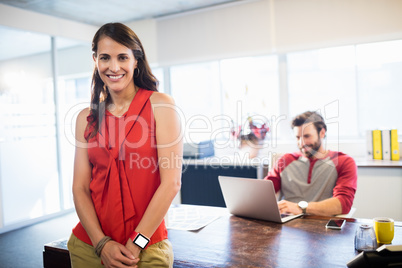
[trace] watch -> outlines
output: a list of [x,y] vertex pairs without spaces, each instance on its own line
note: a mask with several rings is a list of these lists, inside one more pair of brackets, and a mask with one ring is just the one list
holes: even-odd
[[304,201],[300,201],[298,204],[299,208],[301,208],[304,215],[305,213],[306,215],[306,210],[308,206],[308,202]]
[[130,238],[132,239],[133,243],[142,249],[145,249],[148,244],[150,240],[150,239],[140,233],[134,231]]

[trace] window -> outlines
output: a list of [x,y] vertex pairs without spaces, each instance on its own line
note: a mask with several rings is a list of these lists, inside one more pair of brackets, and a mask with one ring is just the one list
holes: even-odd
[[356,137],[358,134],[357,124],[358,120],[356,111],[357,111],[356,75],[355,68],[355,50],[354,46],[340,47],[293,53],[287,54],[288,74],[289,106],[290,117],[292,118],[296,115],[308,110],[319,111],[323,116],[328,126],[328,130],[327,134],[328,140],[338,140],[339,137],[346,138]]
[[[207,139],[228,139],[231,126],[245,123],[249,115],[269,123],[270,117],[279,113],[278,81],[277,56],[264,56],[262,57],[254,57],[223,60],[219,62],[213,62],[171,67],[171,91],[185,118],[187,142],[194,142]],[[227,144],[223,140],[221,144]]]
[[221,123],[218,117],[221,115],[221,95],[219,73],[219,66],[218,62],[203,63],[187,65],[183,65],[171,67],[171,92],[182,115],[182,120],[185,130],[185,142],[191,143],[206,140],[214,139],[214,130],[220,129]]
[[279,114],[279,102],[278,67],[277,56],[264,56],[262,57],[255,57],[234,59],[222,60],[220,66],[222,91],[223,97],[223,114],[227,115],[234,120],[235,124],[244,124],[248,116],[257,116],[264,121],[269,122],[271,116]]
[[[5,27],[0,27],[0,31],[3,41],[0,51],[0,201],[2,205],[0,211],[0,227],[18,225],[22,222],[29,222],[34,219],[67,209],[73,208],[71,191],[74,150],[74,136],[75,118],[65,125],[65,120],[77,107],[81,110],[89,105],[90,93],[90,80],[93,67],[90,44],[84,44],[70,39],[56,38],[41,34],[26,32]],[[57,82],[57,91],[54,87],[54,76],[52,63],[53,57],[52,50],[56,47],[56,69],[58,73]],[[56,46],[52,47],[53,39]],[[85,104],[79,107],[80,102]]]
[[81,110],[90,106],[91,76],[82,76],[84,77],[78,76],[58,76],[58,90],[59,92],[58,111],[60,127],[59,133],[60,147],[60,151],[59,155],[61,164],[61,171],[63,199],[63,205],[65,209],[72,208],[74,207],[72,196],[72,188],[75,147],[75,129],[76,117]]
[[58,155],[60,167],[60,190],[62,202],[62,209],[69,209],[74,207],[72,196],[73,166],[75,147],[75,129],[76,117],[81,110],[89,107],[91,92],[91,81],[94,62],[91,56],[92,52],[89,44],[70,39],[62,38],[56,38],[57,65],[58,74],[57,81],[57,98],[58,130],[58,134],[59,150]]
[[356,49],[357,57],[357,79],[358,97],[359,133],[364,136],[366,130],[370,130],[378,128],[390,129],[391,128],[402,130],[402,120],[399,118],[402,113],[402,108],[400,101],[402,98],[402,92],[401,88],[402,82],[402,40],[392,41],[369,44],[357,45]]
[[2,42],[13,45],[7,50],[0,50],[0,141],[0,185],[3,213],[3,225],[10,225],[60,211],[60,207],[55,125],[55,110],[51,68],[51,38],[45,35],[20,31],[4,27],[0,27]]
[[152,71],[156,78],[158,79],[159,83],[158,91],[161,92],[166,92],[165,89],[164,73],[164,69],[162,68],[153,68]]

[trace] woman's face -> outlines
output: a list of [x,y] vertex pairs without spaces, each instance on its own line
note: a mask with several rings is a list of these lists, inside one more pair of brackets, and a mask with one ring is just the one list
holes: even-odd
[[110,92],[121,93],[119,92],[134,90],[134,82],[133,77],[134,71],[137,66],[137,61],[134,57],[133,53],[131,49],[115,41],[109,37],[105,36],[100,38],[96,55],[93,57],[98,69],[101,78],[108,88]]

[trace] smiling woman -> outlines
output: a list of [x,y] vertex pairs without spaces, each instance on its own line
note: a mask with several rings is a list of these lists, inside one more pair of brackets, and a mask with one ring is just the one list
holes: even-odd
[[[92,85],[91,107],[81,111],[77,118],[76,131],[76,149],[74,169],[73,192],[76,209],[80,221],[73,230],[68,245],[73,268],[82,267],[172,267],[173,263],[173,250],[168,238],[164,219],[169,207],[180,188],[181,180],[182,145],[179,119],[172,98],[162,93],[157,92],[157,80],[150,70],[141,42],[131,29],[121,23],[110,23],[101,27],[95,35],[93,41],[93,58],[95,62]],[[132,161],[134,156],[142,161]]]

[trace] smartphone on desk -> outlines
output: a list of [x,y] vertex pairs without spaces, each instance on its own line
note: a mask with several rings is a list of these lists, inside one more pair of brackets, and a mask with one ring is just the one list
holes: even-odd
[[331,229],[336,229],[341,230],[344,225],[346,221],[347,220],[341,219],[331,219],[327,222],[326,227],[326,228]]

